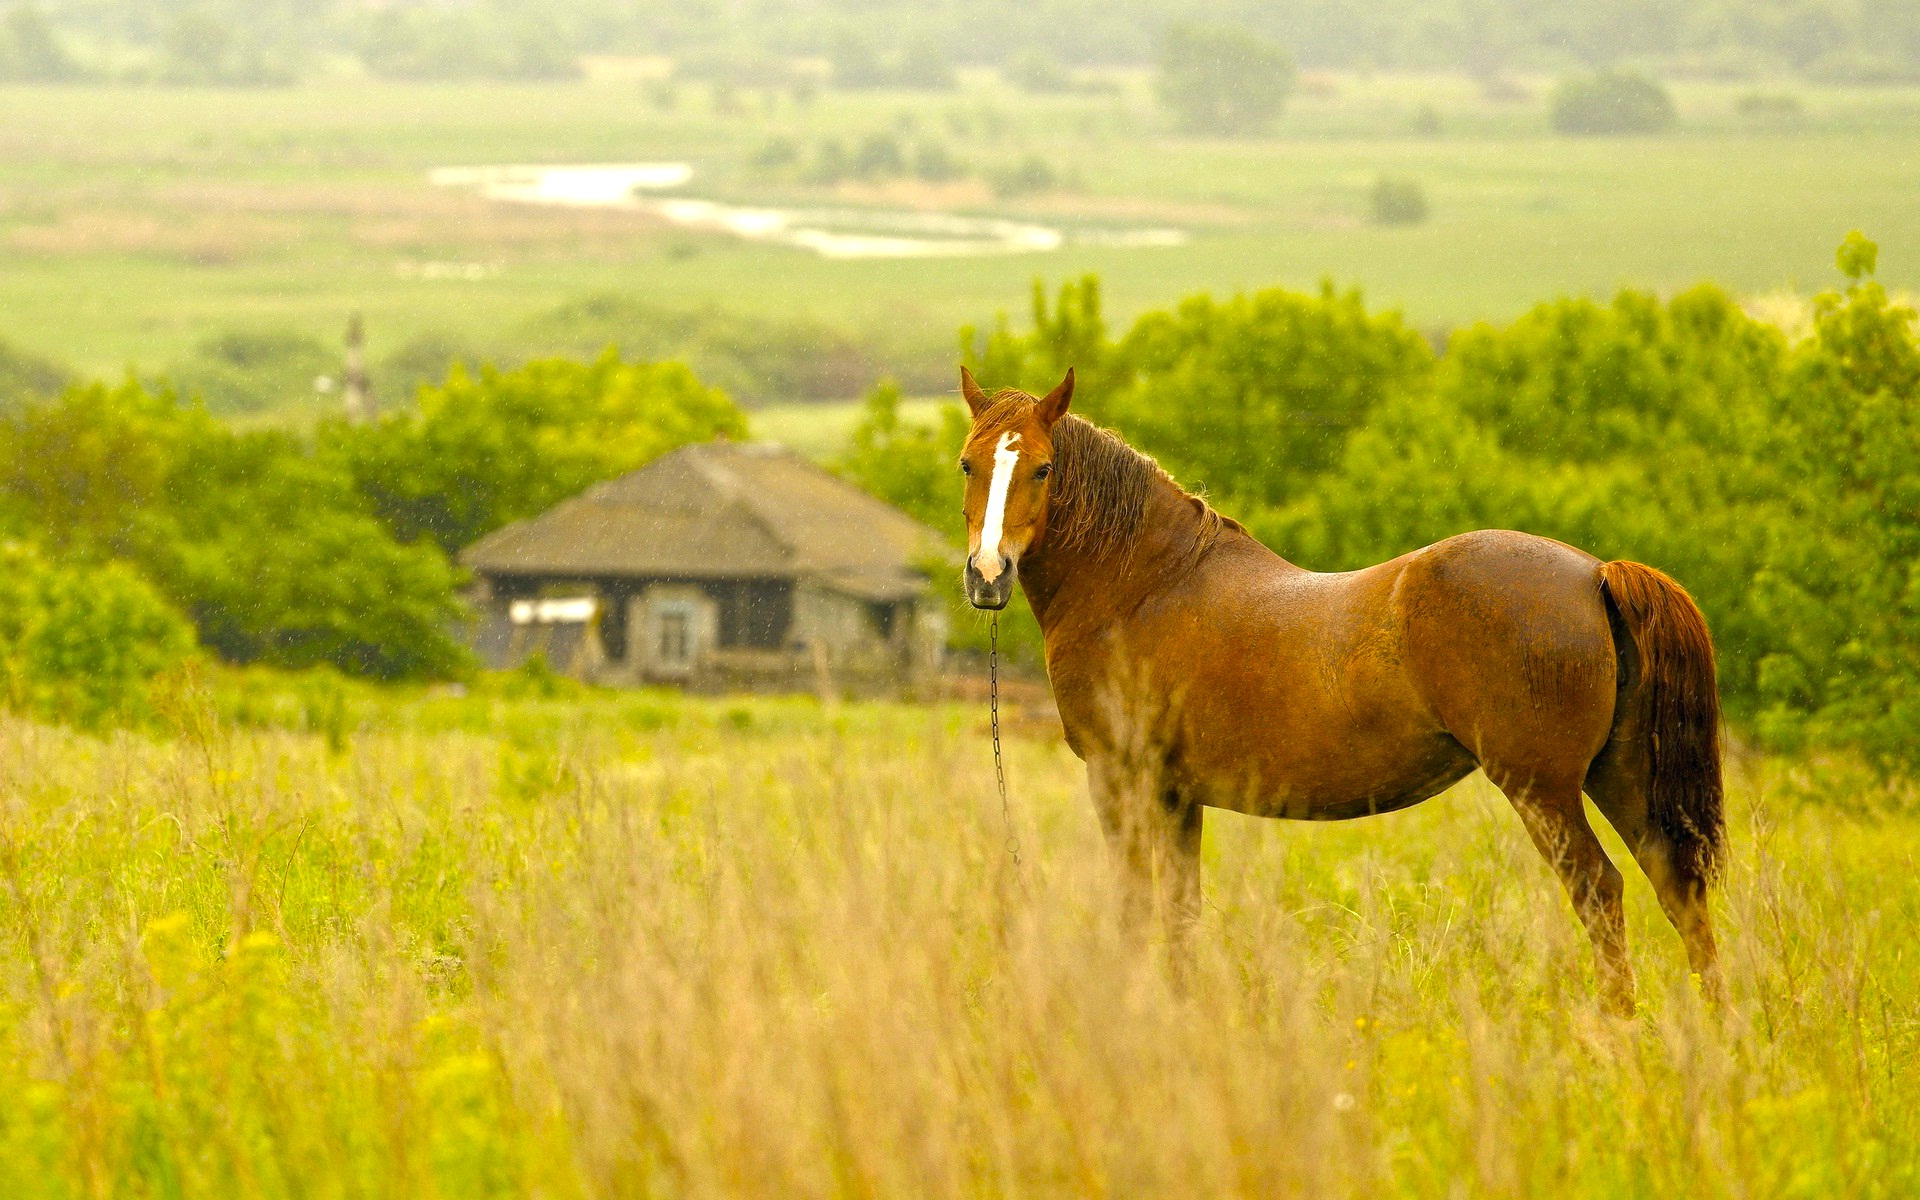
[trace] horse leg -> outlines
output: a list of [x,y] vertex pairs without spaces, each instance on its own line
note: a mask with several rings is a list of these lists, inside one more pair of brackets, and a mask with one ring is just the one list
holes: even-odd
[[1718,965],[1717,946],[1710,916],[1705,883],[1680,870],[1670,845],[1648,818],[1646,766],[1627,744],[1615,743],[1596,762],[1586,781],[1586,791],[1631,851],[1654,890],[1665,915],[1681,937],[1687,953],[1691,971],[1699,978],[1702,994],[1710,1004],[1718,1005],[1724,1002],[1724,984]]
[[1631,1016],[1634,1010],[1634,978],[1626,947],[1622,876],[1605,852],[1587,820],[1578,786],[1542,786],[1536,783],[1512,786],[1501,784],[1522,819],[1537,849],[1554,867],[1588,933],[1595,951],[1597,975],[1603,1003],[1619,1016]]
[[1123,928],[1131,939],[1140,940],[1157,917],[1167,932],[1170,959],[1177,977],[1184,975],[1191,962],[1191,935],[1201,909],[1200,853],[1204,807],[1188,802],[1150,773],[1107,763],[1089,764],[1089,787],[1120,878]]
[[1169,959],[1177,981],[1183,988],[1194,966],[1193,935],[1202,911],[1201,865],[1200,860],[1204,819],[1204,806],[1184,800],[1177,792],[1169,792],[1163,799],[1163,820],[1166,825],[1165,896]]

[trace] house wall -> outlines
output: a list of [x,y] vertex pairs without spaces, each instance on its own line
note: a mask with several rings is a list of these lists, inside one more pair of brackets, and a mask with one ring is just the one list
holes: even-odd
[[467,631],[467,640],[481,662],[494,669],[514,669],[539,654],[554,670],[584,678],[596,677],[604,668],[608,657],[600,639],[597,621],[517,624],[510,617],[511,599],[491,598],[470,602],[474,617]]
[[817,644],[832,658],[887,649],[888,645],[879,635],[865,602],[834,592],[803,585],[795,589],[794,616],[788,643],[801,645],[810,650]]
[[[536,648],[545,650],[554,667],[608,684],[678,683],[701,690],[795,690],[867,694],[894,694],[936,674],[943,664],[947,627],[945,606],[933,598],[894,603],[890,619],[880,619],[879,606],[823,588],[781,580],[546,579],[522,576],[484,580],[471,601],[481,618],[473,630],[473,644],[491,666],[514,666]],[[602,601],[593,628],[555,639],[551,633],[515,636],[504,620],[510,600],[557,594],[593,594]],[[693,614],[694,667],[680,671],[657,661],[657,605],[685,603]],[[590,634],[591,648],[581,647],[575,638]]]

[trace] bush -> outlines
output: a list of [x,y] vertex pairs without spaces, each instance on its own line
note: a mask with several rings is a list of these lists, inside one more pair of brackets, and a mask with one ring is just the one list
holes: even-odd
[[1416,180],[1383,176],[1374,183],[1370,198],[1371,219],[1375,224],[1392,226],[1417,224],[1425,220],[1429,214],[1429,206],[1424,187]]
[[817,186],[833,186],[852,175],[852,159],[843,141],[837,138],[825,138],[816,145],[814,155],[805,175],[805,182]]
[[1036,155],[1028,155],[1019,161],[994,171],[989,178],[996,195],[1005,198],[1011,198],[1049,191],[1059,184],[1059,176],[1052,166],[1044,159]]
[[194,648],[191,627],[150,585],[125,565],[84,566],[54,564],[26,544],[0,544],[0,690],[9,707],[45,719],[91,727],[137,719],[148,712],[150,681],[179,666]]
[[1156,84],[1161,103],[1172,112],[1181,129],[1193,133],[1249,136],[1266,131],[1280,115],[1297,77],[1294,64],[1283,49],[1240,27],[1183,23],[1169,26],[1161,40]]
[[1629,135],[1661,133],[1673,128],[1678,115],[1670,95],[1659,83],[1633,72],[1615,71],[1566,78],[1556,87],[1551,104],[1551,120],[1554,131],[1570,135]]
[[942,141],[932,138],[923,138],[915,144],[913,160],[914,173],[918,178],[930,182],[944,182],[959,178],[966,173],[964,165]]
[[855,151],[851,163],[851,174],[859,179],[870,181],[896,177],[904,173],[906,168],[905,156],[899,141],[894,135],[883,131],[867,135]]
[[761,171],[778,171],[798,163],[801,156],[800,146],[794,139],[786,137],[774,137],[766,140],[755,150],[749,161],[754,168]]

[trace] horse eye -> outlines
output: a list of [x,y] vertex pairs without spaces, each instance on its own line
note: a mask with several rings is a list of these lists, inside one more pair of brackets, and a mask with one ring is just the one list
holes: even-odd
[[965,476],[969,476],[973,473],[971,463],[963,460],[959,465],[961,473]]
[[1042,464],[1036,469],[1035,476],[1036,481],[1044,480],[1048,478],[1052,472],[1052,464]]

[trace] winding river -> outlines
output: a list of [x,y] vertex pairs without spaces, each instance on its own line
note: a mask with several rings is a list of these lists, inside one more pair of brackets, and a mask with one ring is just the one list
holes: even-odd
[[639,163],[478,166],[439,168],[429,174],[431,184],[470,189],[493,201],[555,207],[618,209],[651,213],[674,225],[800,248],[834,259],[958,257],[1047,252],[1070,244],[1149,247],[1183,245],[1186,232],[1170,228],[1064,228],[1010,219],[902,209],[750,206],[673,194],[693,180],[695,170],[687,163]]

